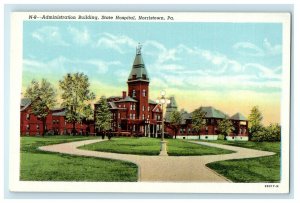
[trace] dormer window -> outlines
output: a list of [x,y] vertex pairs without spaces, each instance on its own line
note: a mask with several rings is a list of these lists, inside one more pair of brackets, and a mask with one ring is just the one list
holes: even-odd
[[143,79],[146,79],[146,75],[144,73],[142,76]]
[[132,75],[132,79],[136,79],[136,75]]

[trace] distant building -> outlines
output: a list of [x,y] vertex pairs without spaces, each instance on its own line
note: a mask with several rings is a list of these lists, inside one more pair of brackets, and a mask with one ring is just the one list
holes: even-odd
[[[205,127],[201,130],[200,136],[193,130],[192,121],[192,113],[188,113],[187,111],[181,110],[180,112],[182,117],[182,121],[180,129],[177,133],[177,138],[182,139],[192,139],[213,140],[217,140],[219,135],[218,124],[220,121],[226,118],[232,121],[234,129],[232,133],[227,137],[227,140],[237,140],[248,141],[248,121],[241,113],[237,113],[231,117],[230,117],[221,111],[216,109],[210,106],[208,107],[199,107],[205,114]],[[173,111],[177,111],[177,105],[174,97],[170,97],[170,104],[167,105],[166,110],[165,122],[166,124],[166,133],[170,136],[175,137],[175,132],[170,127],[170,115]]]

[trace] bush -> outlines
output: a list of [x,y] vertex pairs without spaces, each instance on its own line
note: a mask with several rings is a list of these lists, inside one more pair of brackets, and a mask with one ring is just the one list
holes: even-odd
[[281,139],[281,127],[280,125],[276,123],[277,124],[271,124],[267,127],[264,127],[260,129],[260,130],[252,134],[252,140],[255,141],[259,142],[266,141],[273,142],[282,140]]

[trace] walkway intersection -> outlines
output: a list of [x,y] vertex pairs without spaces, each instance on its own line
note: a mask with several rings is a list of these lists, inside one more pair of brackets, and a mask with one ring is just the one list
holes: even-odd
[[106,158],[131,162],[139,166],[139,181],[148,181],[155,182],[159,181],[164,182],[230,182],[229,180],[205,166],[207,164],[213,162],[226,160],[250,158],[274,155],[276,153],[226,145],[211,143],[197,141],[193,141],[193,143],[235,151],[236,153],[216,155],[192,156],[155,156],[137,155],[113,153],[93,151],[78,149],[79,146],[86,145],[107,140],[92,139],[94,140],[89,140],[45,146],[38,148],[41,150],[61,153],[82,156]]

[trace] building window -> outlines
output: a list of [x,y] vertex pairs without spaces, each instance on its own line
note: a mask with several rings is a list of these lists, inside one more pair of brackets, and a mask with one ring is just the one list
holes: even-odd
[[26,125],[26,130],[29,130],[29,125]]
[[150,117],[149,113],[147,116],[148,120]]
[[136,107],[134,103],[133,106],[133,110],[136,110]]
[[132,114],[130,114],[130,119],[132,119]]
[[120,120],[120,113],[118,113],[118,117]]
[[135,119],[135,114],[133,114],[133,119]]
[[27,114],[26,117],[27,120],[31,119],[30,118],[30,114]]
[[133,110],[132,104],[130,104],[130,110]]
[[124,103],[123,108],[125,108],[125,104]]
[[190,134],[191,130],[192,129],[188,128],[188,134]]
[[145,111],[145,106],[142,106],[142,111]]
[[134,89],[132,92],[132,97],[136,97],[136,91]]
[[142,117],[143,121],[145,119],[145,115],[143,113]]
[[150,112],[150,106],[148,106],[148,112]]
[[47,125],[45,125],[45,130],[47,130]]
[[160,115],[158,115],[157,118],[157,120],[160,120]]
[[121,126],[122,125],[118,124],[118,128],[121,128]]
[[39,130],[39,125],[36,126],[37,130]]
[[147,90],[143,89],[142,94],[143,97],[147,96],[146,95],[146,91]]

